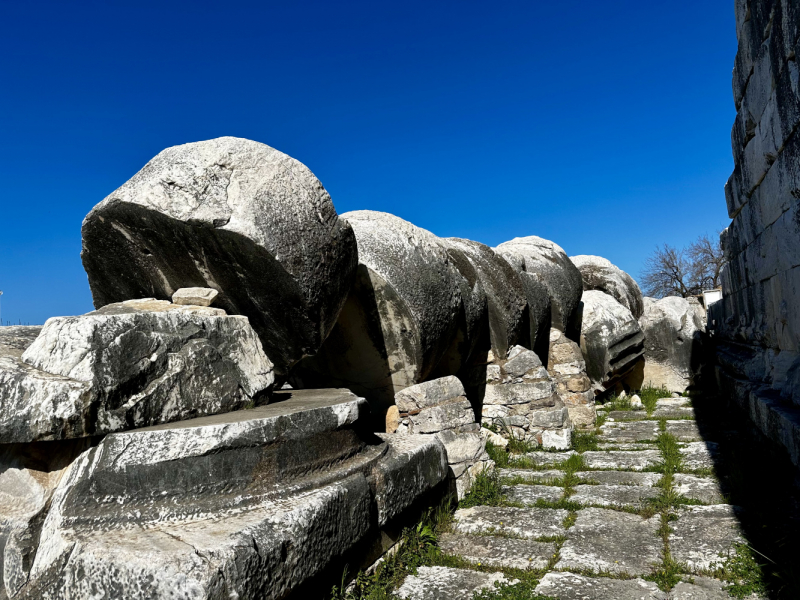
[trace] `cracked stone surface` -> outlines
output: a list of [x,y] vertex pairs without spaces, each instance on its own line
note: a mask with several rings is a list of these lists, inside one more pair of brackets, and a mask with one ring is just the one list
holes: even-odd
[[556,465],[565,461],[572,455],[577,453],[573,451],[569,451],[565,452],[533,452],[525,454],[524,457],[532,461],[536,466],[551,466]]
[[589,484],[601,484],[631,486],[644,486],[651,487],[655,485],[660,478],[660,474],[653,473],[616,471],[582,471],[576,473],[580,480]]
[[645,450],[649,450],[654,448],[653,444],[639,443],[621,443],[601,442],[597,444],[597,450],[622,450],[626,451]]
[[563,523],[569,512],[562,509],[499,507],[479,506],[471,508],[457,510],[455,514],[453,529],[459,533],[482,534],[490,533],[508,535],[531,539],[562,535],[565,530]]
[[652,421],[636,421],[634,422],[620,422],[606,423],[601,428],[600,440],[610,442],[635,442],[656,440],[659,430],[658,422]]
[[691,506],[679,511],[677,521],[671,524],[673,532],[668,536],[672,555],[676,561],[686,563],[693,572],[710,568],[713,562],[722,562],[724,556],[734,552],[736,543],[744,542],[733,507],[728,505],[714,505],[710,506]]
[[594,469],[625,469],[639,471],[655,465],[661,460],[661,456],[658,450],[646,450],[633,452],[621,451],[588,451],[583,453],[584,464],[588,467]]
[[457,569],[445,567],[418,567],[417,574],[408,577],[396,593],[399,598],[406,600],[451,600],[455,598],[469,598],[475,593],[485,589],[493,589],[496,583],[514,583],[518,580],[509,580],[501,573],[485,573],[464,569]]
[[675,407],[663,406],[661,407],[657,407],[652,413],[651,418],[658,419],[664,418],[669,419],[684,419],[682,418],[694,419],[694,409],[690,407]]
[[643,420],[648,418],[647,412],[643,410],[631,411],[622,411],[616,410],[608,412],[607,418],[608,422],[629,421],[634,421]]
[[666,426],[667,432],[673,435],[681,442],[690,442],[701,441],[703,438],[700,433],[695,422],[691,420],[679,420],[675,421],[667,421]]
[[544,576],[535,590],[537,594],[554,597],[560,600],[668,600],[669,596],[665,593],[660,591],[656,584],[639,579],[625,580],[619,580],[607,578],[588,577],[566,572],[551,572]]
[[642,575],[650,573],[655,565],[660,564],[661,560],[662,543],[657,534],[660,521],[659,515],[646,520],[637,515],[602,508],[587,508],[579,512],[574,526],[567,531],[567,539],[559,552],[561,557],[555,568],[597,571],[606,571],[617,574]]
[[439,547],[447,554],[456,555],[476,564],[496,567],[515,568],[524,570],[546,568],[550,560],[557,551],[557,544],[550,542],[538,542],[526,539],[518,539],[493,536],[475,536],[459,534],[443,534],[439,540]]
[[651,487],[647,487],[631,485],[604,485],[579,485],[575,487],[575,493],[568,499],[582,504],[591,505],[629,507],[640,507],[649,498],[653,498],[659,495],[659,491]]
[[539,499],[551,502],[555,502],[561,499],[564,490],[560,487],[541,485],[524,485],[502,486],[502,493],[505,494],[509,501],[532,505],[536,503]]
[[[678,583],[673,589],[669,598],[671,600],[733,600],[734,596],[729,595],[723,582],[707,577],[693,577],[693,583],[685,582]],[[746,597],[746,600],[766,600],[765,598],[753,594]]]
[[664,398],[656,400],[656,408],[671,408],[689,406],[691,405],[691,398]]
[[724,498],[719,483],[714,479],[679,473],[674,475],[673,482],[673,486],[676,492],[688,498],[693,499],[709,504],[720,504],[724,503]]
[[534,471],[522,469],[498,469],[497,472],[500,478],[522,478],[530,482],[541,483],[546,485],[553,481],[563,477],[564,472],[560,470],[554,470]]
[[701,442],[690,442],[680,450],[683,457],[683,466],[685,470],[713,469],[714,465],[714,459],[718,454],[718,445],[713,442]]

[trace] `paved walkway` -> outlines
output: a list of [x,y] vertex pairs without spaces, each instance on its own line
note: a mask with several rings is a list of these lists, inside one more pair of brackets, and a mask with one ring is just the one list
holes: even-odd
[[736,556],[744,539],[736,516],[739,509],[726,503],[722,488],[714,475],[717,445],[700,437],[688,399],[662,399],[650,416],[645,411],[617,411],[608,413],[596,439],[596,449],[561,453],[534,452],[518,458],[514,467],[499,470],[506,505],[465,508],[457,510],[451,532],[441,537],[440,548],[477,566],[475,570],[444,567],[421,567],[416,576],[409,576],[398,591],[398,597],[419,600],[470,598],[477,591],[515,583],[513,579],[485,567],[541,570],[536,594],[565,600],[723,600],[730,598],[724,583],[711,577],[727,556]]

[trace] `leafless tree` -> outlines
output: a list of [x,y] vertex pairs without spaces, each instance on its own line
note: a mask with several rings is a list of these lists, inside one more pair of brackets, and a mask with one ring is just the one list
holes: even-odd
[[719,241],[713,242],[708,235],[703,235],[685,248],[677,249],[667,244],[657,248],[647,259],[641,274],[642,289],[645,295],[659,298],[667,296],[677,296],[686,297],[700,294],[705,289],[712,289],[720,286],[720,277],[725,261]]

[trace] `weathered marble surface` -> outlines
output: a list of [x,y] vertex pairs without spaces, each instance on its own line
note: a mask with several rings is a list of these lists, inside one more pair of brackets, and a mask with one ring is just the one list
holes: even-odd
[[584,291],[593,290],[599,290],[614,297],[618,302],[630,310],[635,319],[639,319],[644,311],[644,306],[642,293],[636,281],[627,273],[620,269],[603,257],[587,255],[570,256],[570,259],[580,271],[582,278]]

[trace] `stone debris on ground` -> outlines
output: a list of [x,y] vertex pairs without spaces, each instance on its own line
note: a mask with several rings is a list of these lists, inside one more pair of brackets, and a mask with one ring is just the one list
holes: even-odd
[[[479,578],[471,579],[456,569],[423,572],[424,576],[409,577],[401,590],[433,590],[402,596],[409,598],[456,598],[460,591],[489,580],[491,568],[538,569],[542,573],[534,593],[561,600],[731,600],[726,582],[707,576],[735,554],[744,537],[739,523],[739,508],[725,503],[724,487],[712,474],[715,460],[719,460],[716,443],[701,438],[694,420],[649,420],[606,424],[596,429],[597,444],[619,445],[620,438],[657,440],[664,430],[676,440],[682,461],[671,480],[671,493],[686,499],[663,509],[652,502],[665,493],[661,471],[666,459],[657,443],[627,443],[627,450],[551,452],[537,451],[511,457],[511,466],[497,470],[505,506],[477,506],[456,511],[451,533],[442,537],[441,550],[446,554],[461,557],[482,571]],[[664,567],[665,549],[678,565],[677,583],[660,590],[656,574]],[[660,404],[669,409],[685,405],[685,398]],[[662,533],[662,518],[669,514],[669,534]],[[748,600],[765,600],[753,593]]]

